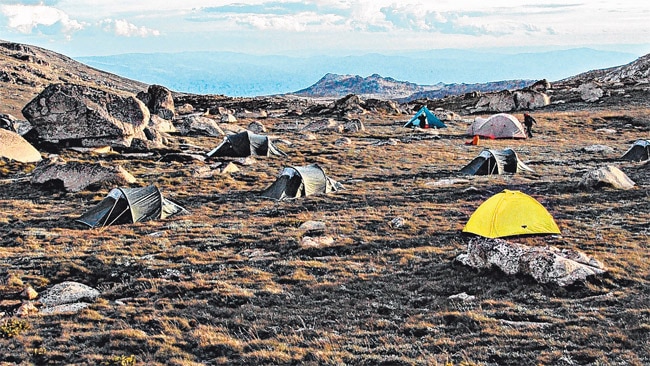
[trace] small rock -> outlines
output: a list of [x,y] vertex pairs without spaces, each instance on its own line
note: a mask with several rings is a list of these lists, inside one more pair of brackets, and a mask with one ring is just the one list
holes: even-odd
[[324,222],[320,221],[314,221],[310,220],[305,222],[300,225],[299,229],[307,231],[323,231],[326,229],[326,225]]
[[610,147],[605,145],[595,144],[596,145],[591,145],[583,147],[582,150],[586,152],[593,153],[610,153],[614,152],[614,149]]
[[398,229],[403,227],[405,223],[405,222],[404,218],[400,217],[395,217],[397,218],[393,218],[389,223],[389,225],[390,227]]
[[235,116],[232,114],[228,113],[223,115],[222,114],[221,121],[223,123],[233,123],[237,122],[237,120]]
[[20,317],[24,317],[36,314],[39,312],[38,308],[30,301],[22,304],[16,311],[15,315]]
[[220,174],[224,175],[225,174],[229,174],[236,173],[241,171],[236,165],[231,162],[227,162],[229,163],[222,163],[217,169],[219,173]]
[[449,296],[448,299],[453,300],[459,300],[465,303],[474,302],[476,299],[476,297],[472,295],[468,295],[467,293],[463,292],[461,293]]
[[307,248],[318,248],[330,246],[334,243],[334,239],[330,236],[322,236],[314,237],[304,236],[302,239],[301,246]]
[[28,300],[32,300],[38,297],[38,293],[35,291],[31,285],[26,285],[22,293],[21,292],[21,297],[22,297]]
[[78,302],[76,303],[64,304],[46,307],[42,308],[40,312],[47,315],[58,314],[63,314],[76,313],[86,308],[91,304],[83,302]]
[[247,127],[247,129],[254,133],[259,134],[267,131],[266,127],[261,122],[257,121],[252,121]]
[[338,146],[349,145],[352,143],[351,139],[347,137],[341,137],[334,142],[334,144]]

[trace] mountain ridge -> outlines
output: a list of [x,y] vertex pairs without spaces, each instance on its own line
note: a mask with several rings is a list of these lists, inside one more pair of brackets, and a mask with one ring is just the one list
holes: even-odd
[[[149,84],[95,68],[63,55],[39,47],[0,40],[0,99],[0,112],[22,117],[21,109],[48,85],[54,83],[73,83],[111,90],[124,94],[133,95],[146,90]],[[477,101],[464,100],[464,94],[478,94],[494,91],[506,91],[527,88],[534,80],[516,79],[474,84],[458,83],[451,84],[439,83],[422,85],[409,81],[404,81],[374,73],[367,77],[351,74],[340,74],[328,72],[309,88],[295,89],[303,94],[286,93],[265,96],[275,98],[316,98],[327,95],[329,99],[351,94],[358,94],[366,98],[392,99],[400,103],[435,99],[430,104],[447,104],[450,109],[470,105]],[[609,103],[624,102],[623,98],[632,91],[635,103],[641,103],[636,96],[641,96],[643,83],[647,84],[650,71],[650,54],[623,65],[591,70],[551,83],[553,87],[548,91],[554,100],[582,103],[578,86],[593,81],[607,86],[604,93]],[[186,95],[198,102],[202,98],[200,94],[179,93],[165,83],[158,83],[173,91],[175,98]],[[238,98],[221,94],[205,94],[207,100],[219,95],[222,100],[232,99],[233,104]],[[243,99],[266,98],[262,95]],[[191,57],[186,60],[191,67]],[[233,53],[232,57],[242,56]]]
[[447,96],[463,94],[469,92],[488,92],[505,90],[522,89],[532,84],[537,80],[506,80],[494,82],[468,84],[462,83],[455,83],[451,84],[439,83],[432,85],[421,85],[406,81],[399,81],[389,77],[383,77],[377,74],[373,74],[367,77],[356,75],[343,75],[328,73],[319,80],[319,81],[307,88],[286,94],[307,97],[322,97],[339,98],[349,94],[356,94],[365,98],[388,99],[398,100],[403,102],[417,99],[432,98],[442,98]]
[[305,89],[317,82],[328,73],[343,75],[369,75],[376,74],[421,85],[435,85],[439,83],[473,84],[509,80],[560,80],[586,71],[624,64],[638,57],[629,53],[602,51],[586,48],[575,48],[566,50],[513,54],[503,54],[465,50],[436,50],[387,55],[378,53],[348,56],[311,56],[307,57],[272,55],[261,56],[230,52],[187,52],[183,53],[131,54],[95,57],[80,57],[76,59],[94,67],[147,83],[164,85],[173,90],[197,94],[216,94],[248,97],[286,94]]

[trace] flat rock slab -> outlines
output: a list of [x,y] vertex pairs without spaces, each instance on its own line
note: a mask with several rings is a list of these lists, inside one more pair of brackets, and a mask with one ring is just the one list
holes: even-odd
[[59,159],[46,159],[34,169],[31,184],[43,184],[54,181],[58,181],[62,182],[65,189],[71,192],[78,192],[86,188],[91,185],[100,183],[123,186],[136,182],[136,178],[120,166],[107,166],[101,163],[66,162]]
[[537,281],[541,283],[555,283],[561,286],[566,286],[585,279],[590,276],[606,273],[603,264],[581,252],[570,250],[563,250],[553,247],[532,247],[499,239],[476,238],[471,240],[468,244],[467,253],[460,254],[456,259],[465,265],[480,269],[488,269],[494,266],[500,269],[508,275],[530,275]]

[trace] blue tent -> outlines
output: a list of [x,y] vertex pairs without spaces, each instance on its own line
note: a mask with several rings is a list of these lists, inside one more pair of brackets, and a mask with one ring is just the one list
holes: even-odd
[[424,127],[420,125],[420,121],[418,117],[423,114],[426,116],[426,120],[429,128],[435,127],[436,128],[446,128],[447,126],[439,119],[424,105],[403,127],[415,127],[413,126]]

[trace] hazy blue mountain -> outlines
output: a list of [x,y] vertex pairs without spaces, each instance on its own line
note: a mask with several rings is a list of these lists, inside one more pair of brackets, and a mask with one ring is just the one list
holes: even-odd
[[521,79],[533,80],[544,79],[555,81],[591,70],[606,68],[631,62],[637,58],[636,54],[596,50],[584,48],[566,50],[511,54],[450,49],[445,49],[394,54],[369,54],[353,56],[325,56],[295,57],[275,55],[263,56],[229,52],[207,52],[128,54],[101,56],[77,57],[77,60],[96,68],[150,84],[160,84],[176,91],[204,94],[222,94],[230,96],[256,96],[288,93],[304,89],[314,84],[327,74],[348,74],[366,76],[375,74],[421,85],[434,85],[440,83],[483,83],[493,81]]

